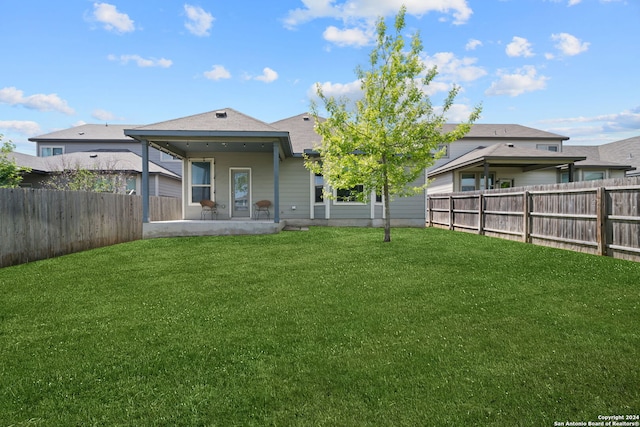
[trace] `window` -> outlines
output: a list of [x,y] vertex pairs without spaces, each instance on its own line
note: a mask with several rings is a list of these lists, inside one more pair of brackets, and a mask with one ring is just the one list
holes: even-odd
[[213,169],[211,160],[195,161],[189,161],[190,185],[190,204],[198,204],[202,200],[212,200],[212,183]]
[[461,191],[475,191],[476,189],[476,174],[474,173],[464,173],[462,174],[461,175]]
[[559,152],[559,145],[555,144],[537,144],[536,147],[539,150],[543,150],[555,152]]
[[323,191],[324,185],[324,179],[322,175],[320,174],[315,174],[314,180],[315,198],[315,203],[323,203],[324,201]]
[[335,191],[336,203],[345,203],[354,202],[359,203],[357,199],[358,198],[358,194],[364,192],[364,185],[358,185],[348,189],[336,189]]
[[605,172],[603,171],[584,171],[583,174],[583,181],[600,180],[605,179]]
[[560,183],[566,183],[570,182],[570,174],[567,170],[567,172],[561,172],[560,175]]
[[[460,178],[460,185],[461,191],[467,191],[484,190],[485,184],[484,174],[481,171],[476,173],[461,173]],[[495,173],[490,173],[488,179],[488,189],[494,189]]]
[[449,144],[438,144],[438,145],[436,149],[433,153],[435,156],[435,153],[442,151],[443,151],[443,153],[440,158],[449,158]]
[[126,193],[129,194],[136,194],[136,178],[134,177],[130,177],[126,179]]
[[42,157],[46,157],[65,154],[64,153],[64,147],[41,147],[40,152],[40,156]]

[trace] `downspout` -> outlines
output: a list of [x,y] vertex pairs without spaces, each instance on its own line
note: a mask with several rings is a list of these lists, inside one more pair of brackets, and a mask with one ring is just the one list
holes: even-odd
[[274,141],[273,148],[273,158],[274,180],[274,223],[279,223],[280,220],[279,213],[280,215],[279,198],[279,143]]
[[143,223],[149,223],[149,145],[147,140],[141,140],[142,146],[142,197],[143,219]]

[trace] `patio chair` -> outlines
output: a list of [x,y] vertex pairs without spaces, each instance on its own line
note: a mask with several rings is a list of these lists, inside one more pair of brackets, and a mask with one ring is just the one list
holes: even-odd
[[213,220],[215,214],[215,219],[217,219],[217,203],[211,200],[202,200],[201,199],[200,204],[202,208],[201,213],[201,220],[205,219],[207,214],[211,214],[211,219]]
[[270,219],[270,208],[272,204],[271,201],[267,200],[261,200],[255,203],[254,204],[254,219],[259,219],[261,213],[266,213],[267,220],[268,219]]

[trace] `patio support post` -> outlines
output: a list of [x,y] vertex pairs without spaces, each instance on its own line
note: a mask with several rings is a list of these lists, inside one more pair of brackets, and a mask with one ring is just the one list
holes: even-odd
[[274,141],[273,146],[273,158],[274,180],[274,223],[280,223],[279,211],[280,213],[279,200],[279,143]]
[[149,223],[149,145],[147,140],[142,140],[142,197],[143,219],[143,223]]
[[569,163],[568,166],[568,181],[570,182],[574,182],[574,163]]
[[489,184],[488,186],[489,180],[489,165],[485,160],[484,165],[484,191],[489,190]]

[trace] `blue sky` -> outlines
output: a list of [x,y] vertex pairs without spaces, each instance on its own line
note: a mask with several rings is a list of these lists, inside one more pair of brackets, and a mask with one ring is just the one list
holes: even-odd
[[480,123],[516,123],[570,136],[569,144],[600,144],[640,135],[640,1],[634,0],[200,0],[175,1],[109,0],[104,2],[80,0],[49,1],[35,0],[8,0],[0,2],[0,53],[0,133],[17,145],[17,151],[35,155],[35,146],[27,138],[85,123],[147,124],[229,107],[269,123],[308,111],[316,82],[322,85],[326,94],[356,97],[359,86],[354,71],[357,65],[367,66],[375,20],[383,15],[393,29],[393,18],[403,3],[408,7],[406,35],[419,31],[424,46],[423,59],[428,66],[438,65],[439,75],[427,91],[438,106],[453,83],[462,88],[449,117],[451,122],[463,120],[477,103],[484,107]]

